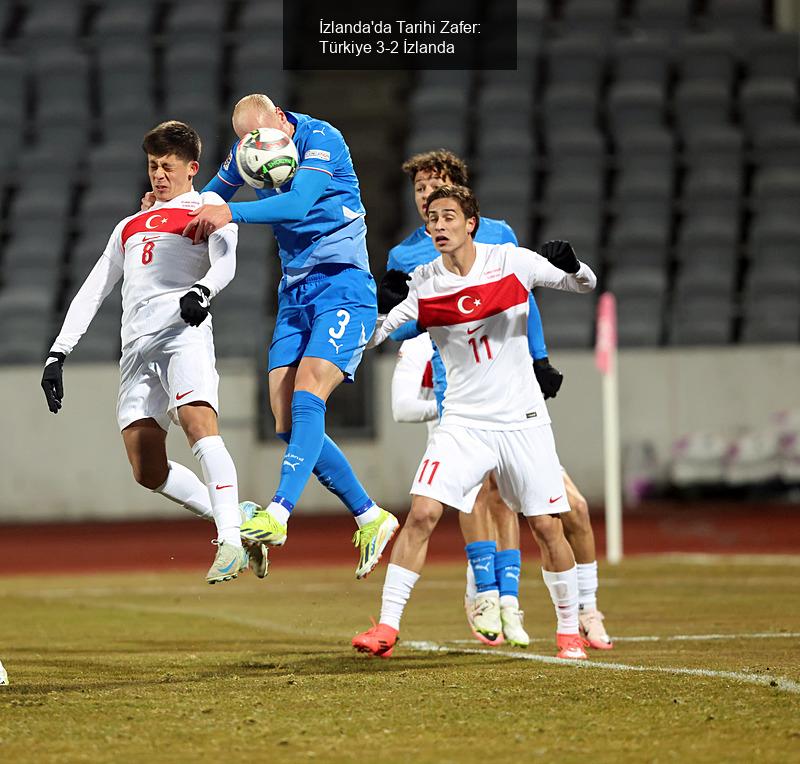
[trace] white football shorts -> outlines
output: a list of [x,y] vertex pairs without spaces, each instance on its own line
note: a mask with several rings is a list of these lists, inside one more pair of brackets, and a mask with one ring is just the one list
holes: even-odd
[[476,497],[485,478],[494,470],[501,497],[511,509],[527,516],[562,513],[570,510],[550,424],[519,430],[483,430],[454,425],[440,424],[434,431],[414,479],[410,493],[429,497],[467,513],[472,511]]
[[123,348],[120,363],[120,386],[117,409],[117,417],[120,431],[138,419],[152,418],[166,431],[171,421],[177,423],[177,408],[183,405],[199,401],[207,402],[218,413],[218,387],[219,377],[216,370],[212,328],[208,320],[198,327],[172,326],[154,334],[142,336],[130,342]]

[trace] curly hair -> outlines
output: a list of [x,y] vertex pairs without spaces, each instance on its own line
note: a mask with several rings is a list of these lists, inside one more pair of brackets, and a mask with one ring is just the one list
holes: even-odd
[[418,172],[423,171],[432,173],[446,179],[454,185],[463,186],[468,186],[468,172],[466,163],[451,151],[444,149],[415,154],[402,164],[402,171],[407,174],[413,183]]

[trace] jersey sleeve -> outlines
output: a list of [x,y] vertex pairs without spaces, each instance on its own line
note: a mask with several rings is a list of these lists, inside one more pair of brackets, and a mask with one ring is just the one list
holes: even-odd
[[569,292],[584,293],[594,290],[596,283],[596,276],[589,266],[581,262],[578,271],[573,274],[565,272],[557,268],[539,254],[528,249],[519,247],[509,249],[508,255],[511,268],[529,291],[538,286],[543,286]]
[[320,123],[321,130],[312,131],[305,143],[302,154],[299,158],[298,172],[302,170],[311,170],[325,173],[332,177],[339,161],[346,152],[346,147],[341,133],[330,125]]
[[529,305],[529,309],[527,327],[527,333],[528,345],[530,354],[534,360],[547,357],[548,353],[545,342],[542,322],[540,313],[533,294],[530,294],[528,299]]
[[239,173],[236,162],[236,152],[240,141],[236,141],[232,146],[226,158],[220,166],[216,175],[206,185],[203,189],[203,193],[208,192],[216,192],[225,202],[231,198],[238,188],[242,186],[244,182]]
[[71,302],[60,331],[51,348],[51,352],[59,352],[69,355],[86,331],[102,303],[123,275],[123,257],[121,231],[127,219],[116,227],[110,238],[104,251]]
[[418,318],[419,302],[417,287],[413,275],[408,296],[385,316],[379,315],[374,333],[367,346],[369,348],[379,345],[397,328],[410,321],[416,322]]

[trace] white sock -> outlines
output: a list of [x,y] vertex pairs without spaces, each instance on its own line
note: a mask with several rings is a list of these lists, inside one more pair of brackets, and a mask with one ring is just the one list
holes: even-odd
[[166,482],[154,491],[183,506],[198,517],[214,522],[214,517],[209,499],[209,494],[207,488],[191,470],[176,462],[168,461],[169,471]]
[[515,610],[519,609],[519,601],[517,596],[511,595],[502,595],[500,598],[500,604],[501,608],[507,607],[511,607],[515,609]]
[[241,515],[238,505],[238,485],[235,465],[220,436],[207,436],[196,441],[192,448],[193,453],[200,463],[207,486],[207,493],[210,498],[219,541],[223,541],[233,546],[241,547],[240,533]]
[[553,572],[542,569],[543,579],[550,593],[551,599],[556,609],[557,621],[557,634],[578,634],[578,592],[577,569],[574,565],[571,569],[561,572]]
[[390,563],[387,567],[387,571],[383,588],[381,613],[379,622],[399,630],[400,620],[412,590],[420,575],[412,571]]
[[477,587],[472,566],[468,561],[467,565],[466,580],[466,595],[470,600],[474,600],[477,595]]
[[380,508],[374,503],[371,508],[359,515],[355,516],[355,518],[358,528],[362,528],[367,524],[377,519],[380,515]]
[[281,504],[272,501],[268,506],[266,510],[270,515],[284,525],[287,525],[290,515],[289,510]]
[[589,563],[577,564],[577,573],[579,597],[579,609],[582,611],[592,611],[597,609],[596,594],[598,587],[598,572],[597,560]]

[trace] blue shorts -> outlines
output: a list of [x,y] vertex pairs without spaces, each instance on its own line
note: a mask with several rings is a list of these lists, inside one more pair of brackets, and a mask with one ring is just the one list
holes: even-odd
[[269,354],[269,370],[286,366],[297,366],[303,357],[324,358],[340,368],[348,381],[352,381],[365,347],[373,332],[377,317],[376,285],[370,273],[359,268],[341,264],[317,266],[303,281],[282,291],[279,296],[278,313]]

